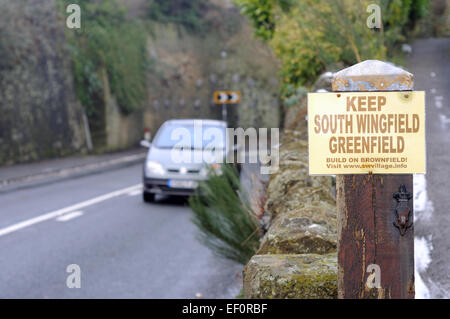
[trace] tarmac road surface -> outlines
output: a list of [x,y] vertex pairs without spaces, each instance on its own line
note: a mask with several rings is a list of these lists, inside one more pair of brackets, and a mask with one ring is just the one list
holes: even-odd
[[[162,199],[154,204],[143,204],[140,188],[142,164],[128,166],[46,184],[42,183],[33,187],[0,193],[0,298],[194,298],[200,296],[207,298],[234,298],[240,291],[242,266],[215,256],[195,239],[196,228],[190,221],[192,213],[185,200]],[[81,288],[67,288],[66,281],[70,274],[65,271],[70,264],[79,265],[81,272]]]

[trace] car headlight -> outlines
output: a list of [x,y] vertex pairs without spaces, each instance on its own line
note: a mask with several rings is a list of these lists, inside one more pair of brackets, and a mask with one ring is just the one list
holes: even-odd
[[146,173],[148,174],[152,174],[163,175],[165,172],[163,166],[159,163],[155,161],[148,161],[146,164]]

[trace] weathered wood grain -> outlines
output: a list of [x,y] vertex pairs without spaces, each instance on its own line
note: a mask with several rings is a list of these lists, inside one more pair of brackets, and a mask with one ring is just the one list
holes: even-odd
[[[413,193],[413,175],[396,175],[369,174],[365,175],[336,175],[338,222],[338,298],[366,298],[395,299],[414,298],[414,226],[408,229],[403,237],[394,225],[397,219],[395,209],[397,202],[393,197],[394,193],[398,191],[401,184],[406,186],[407,191]],[[337,73],[333,81],[333,88],[336,92],[351,91],[400,91],[413,89],[413,78],[412,74],[379,61],[366,61]],[[379,266],[381,271],[380,288],[370,288],[366,285],[369,274],[366,268],[373,263]],[[413,198],[407,203],[413,219]]]

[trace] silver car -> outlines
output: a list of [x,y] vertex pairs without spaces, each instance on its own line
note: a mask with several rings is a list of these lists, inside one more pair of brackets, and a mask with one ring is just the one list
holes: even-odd
[[218,163],[226,157],[226,122],[215,120],[204,120],[184,119],[166,121],[157,132],[152,142],[144,141],[140,144],[149,147],[143,172],[143,201],[148,202],[153,202],[156,194],[187,196],[191,195],[197,187],[199,181],[206,179],[210,167],[218,171],[221,169]]

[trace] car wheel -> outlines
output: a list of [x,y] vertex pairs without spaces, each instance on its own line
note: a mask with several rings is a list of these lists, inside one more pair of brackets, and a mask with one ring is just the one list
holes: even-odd
[[155,194],[151,193],[143,192],[143,201],[147,203],[151,203],[154,202],[155,198]]

